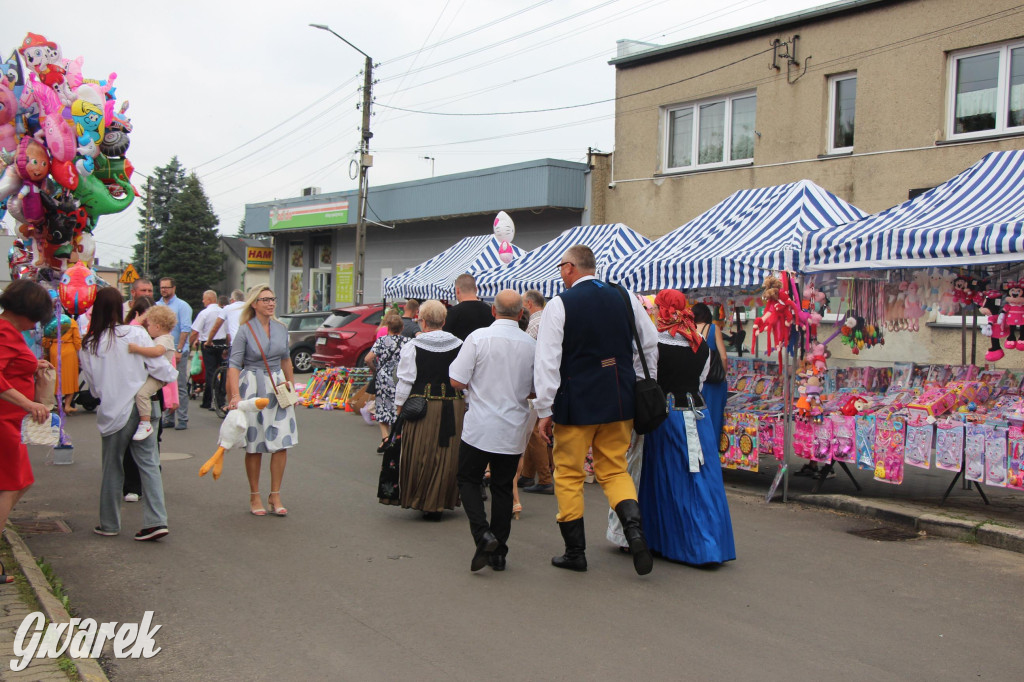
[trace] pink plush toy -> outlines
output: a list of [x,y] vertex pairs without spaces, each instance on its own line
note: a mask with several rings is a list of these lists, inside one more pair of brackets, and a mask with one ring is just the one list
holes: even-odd
[[924,315],[925,311],[923,304],[919,295],[919,285],[915,282],[910,282],[907,287],[905,301],[905,315],[908,322],[908,329],[912,331],[919,331],[919,320]]

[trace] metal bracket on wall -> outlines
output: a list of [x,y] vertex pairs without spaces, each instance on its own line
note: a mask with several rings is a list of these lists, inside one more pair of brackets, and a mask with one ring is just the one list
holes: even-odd
[[808,63],[812,57],[810,55],[804,60],[803,69],[793,78],[793,67],[800,68],[800,63],[796,57],[796,46],[800,37],[799,34],[795,34],[787,41],[783,41],[777,38],[770,43],[773,49],[773,58],[770,68],[780,72],[782,70],[778,60],[785,60],[787,67],[787,81],[790,85],[794,83],[807,73]]

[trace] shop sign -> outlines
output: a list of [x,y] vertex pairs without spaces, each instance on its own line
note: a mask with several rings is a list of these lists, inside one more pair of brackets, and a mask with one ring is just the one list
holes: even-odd
[[346,304],[350,304],[354,302],[354,263],[336,263],[335,291],[335,295],[334,299],[335,305]]
[[255,247],[249,246],[247,250],[246,262],[247,268],[254,269],[269,269],[272,267],[274,251],[273,247]]
[[348,225],[348,200],[323,203],[303,203],[271,208],[269,215],[269,227],[270,231]]

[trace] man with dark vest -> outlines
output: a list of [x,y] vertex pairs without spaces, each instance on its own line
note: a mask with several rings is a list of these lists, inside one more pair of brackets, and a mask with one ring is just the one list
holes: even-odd
[[579,571],[586,571],[583,490],[584,474],[583,467],[588,449],[592,449],[595,476],[622,523],[636,571],[642,575],[650,572],[654,563],[644,537],[636,489],[628,473],[625,455],[630,443],[634,413],[634,390],[640,358],[634,345],[628,316],[633,316],[648,366],[654,371],[657,365],[657,331],[635,296],[623,297],[623,290],[595,278],[596,262],[592,250],[583,244],[568,248],[558,267],[566,289],[546,305],[540,326],[535,363],[536,408],[539,418],[537,429],[548,444],[552,442],[559,527],[565,543],[565,554],[552,559],[553,566]]

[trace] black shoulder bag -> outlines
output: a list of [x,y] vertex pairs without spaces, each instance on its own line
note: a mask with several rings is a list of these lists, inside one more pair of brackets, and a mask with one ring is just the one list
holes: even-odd
[[[712,384],[718,384],[726,381],[726,373],[719,353],[717,347],[716,339],[712,337],[709,326],[709,338],[705,340],[710,352],[710,362],[708,374],[705,379],[705,383]],[[711,345],[715,342],[714,346]]]
[[665,393],[655,379],[651,378],[642,345],[638,333],[631,300],[627,291],[617,284],[613,284],[619,291],[625,303],[631,331],[640,357],[644,373],[644,378],[637,381],[634,388],[635,405],[634,430],[641,435],[649,433],[656,429],[668,416],[668,407]]

